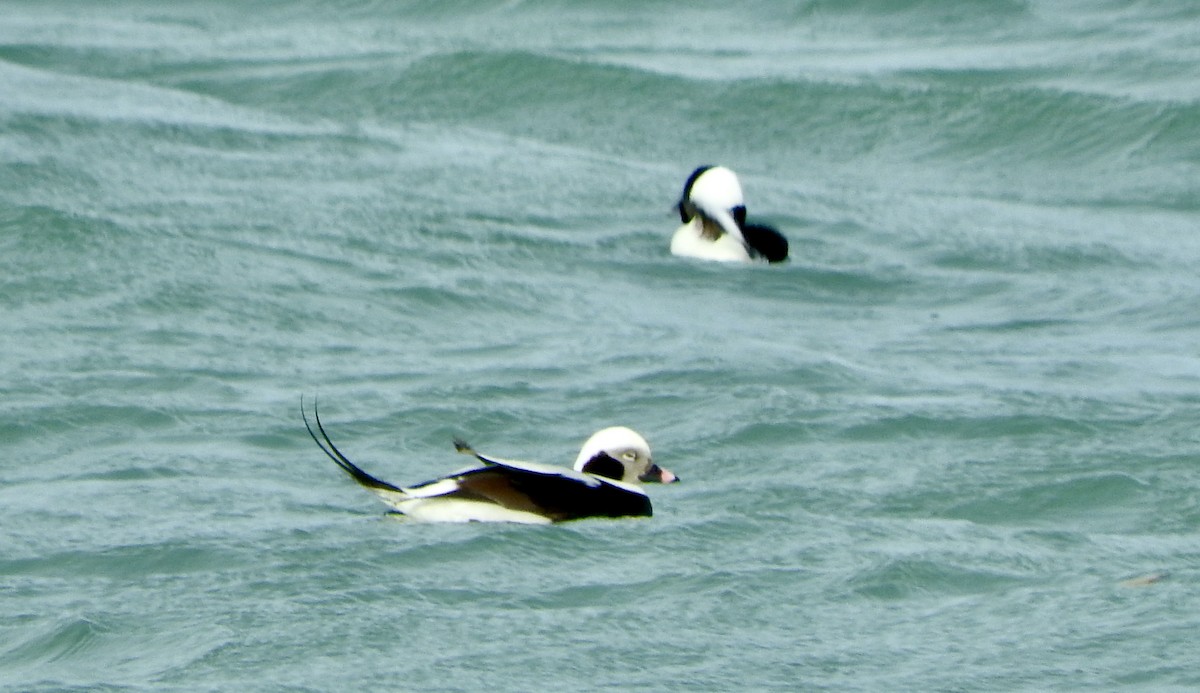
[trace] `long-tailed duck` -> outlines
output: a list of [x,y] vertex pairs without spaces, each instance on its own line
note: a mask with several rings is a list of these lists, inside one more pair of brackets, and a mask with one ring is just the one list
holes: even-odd
[[678,480],[674,474],[653,463],[648,443],[637,432],[625,427],[611,427],[598,431],[585,442],[572,469],[491,457],[477,453],[463,440],[454,440],[457,451],[474,456],[482,465],[411,486],[397,486],[372,476],[350,461],[331,441],[313,408],[319,439],[302,408],[302,416],[308,432],[324,453],[361,485],[377,495],[396,511],[417,520],[433,522],[493,522],[548,523],[594,517],[652,516],[652,504],[639,482],[671,483]]
[[717,166],[703,166],[696,169],[688,178],[677,206],[683,223],[673,235],[670,249],[674,255],[721,261],[744,262],[764,260],[772,263],[785,261],[788,256],[788,243],[785,237],[772,227],[746,223],[746,210],[742,190],[736,174],[728,168]]

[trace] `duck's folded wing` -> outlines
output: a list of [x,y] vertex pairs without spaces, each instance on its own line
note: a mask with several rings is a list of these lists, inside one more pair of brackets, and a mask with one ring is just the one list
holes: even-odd
[[600,484],[601,480],[592,475],[583,473],[570,468],[548,465],[532,462],[508,459],[484,455],[474,450],[471,445],[460,438],[455,438],[454,445],[456,450],[461,453],[471,455],[488,467],[502,467],[536,474],[555,475],[574,480],[583,484],[594,487]]
[[523,462],[490,459],[487,466],[465,472],[454,477],[457,487],[450,495],[463,499],[488,501],[511,509],[538,514],[555,521],[595,517],[651,516],[652,510],[649,498],[640,488],[615,483],[568,469]]

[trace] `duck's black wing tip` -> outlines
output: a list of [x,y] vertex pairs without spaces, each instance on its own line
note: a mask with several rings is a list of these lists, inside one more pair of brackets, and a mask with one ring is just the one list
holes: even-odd
[[461,438],[455,437],[453,443],[456,451],[460,453],[472,456],[485,465],[489,466],[493,466],[500,464],[497,460],[489,458],[477,452],[471,445]]
[[754,252],[771,263],[777,263],[787,261],[789,250],[788,241],[780,232],[770,226],[759,224],[745,224],[742,229],[743,235],[747,243]]

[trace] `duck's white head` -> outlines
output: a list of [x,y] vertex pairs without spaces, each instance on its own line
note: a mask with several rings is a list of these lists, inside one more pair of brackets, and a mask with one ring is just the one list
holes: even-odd
[[720,166],[700,166],[686,180],[678,207],[682,222],[686,223],[698,216],[716,223],[724,231],[740,242],[745,243],[741,228],[745,221],[746,211],[743,192],[736,174],[730,169]]
[[617,426],[603,429],[595,433],[584,443],[574,464],[574,470],[629,483],[646,482],[669,483],[679,480],[671,471],[660,468],[653,462],[649,444],[641,435],[627,427]]

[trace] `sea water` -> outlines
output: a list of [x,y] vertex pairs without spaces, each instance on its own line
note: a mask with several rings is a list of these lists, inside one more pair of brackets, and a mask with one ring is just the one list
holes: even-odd
[[[87,2],[7,0],[0,9],[0,682],[3,690],[639,690],[1190,690],[1200,685],[1195,653],[1200,587],[1200,9],[1185,0],[881,0],[725,3],[705,2]],[[463,466],[450,441],[459,435],[487,454],[568,465],[590,432],[616,423],[636,428],[683,483],[650,489],[654,518],[545,526],[421,525],[396,519],[319,453],[300,421],[300,399],[317,402],[330,437],[361,467],[394,483],[423,481]],[[739,172],[751,219],[777,226],[792,243],[787,265],[734,266],[673,258],[667,250],[683,180],[698,165],[723,164]]]

